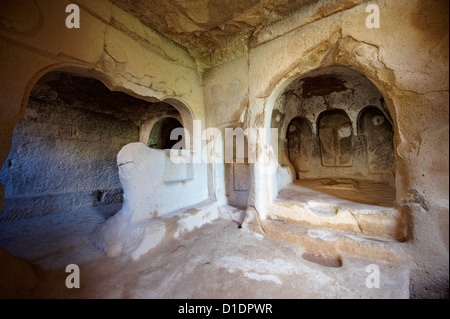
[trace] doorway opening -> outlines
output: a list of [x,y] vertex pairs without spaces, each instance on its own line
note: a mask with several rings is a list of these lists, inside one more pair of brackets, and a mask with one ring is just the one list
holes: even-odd
[[395,155],[393,139],[394,135],[393,122],[381,93],[368,79],[358,72],[344,67],[333,67],[319,70],[293,81],[278,99],[272,117],[272,127],[280,130],[279,142],[280,148],[279,165],[290,168],[295,184],[353,202],[392,207],[395,200]]
[[[171,149],[180,142],[185,142],[181,135],[179,137],[177,134],[177,139],[171,139],[172,132],[175,130],[180,128],[183,129],[183,125],[175,118],[167,117],[159,120],[155,123],[151,131],[149,141],[149,147],[151,148],[163,150]],[[183,143],[179,149],[186,149],[186,147]]]

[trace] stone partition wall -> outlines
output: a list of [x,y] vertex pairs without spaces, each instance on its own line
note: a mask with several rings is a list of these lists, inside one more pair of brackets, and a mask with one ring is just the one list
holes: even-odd
[[163,241],[179,237],[181,233],[188,231],[217,219],[218,215],[217,202],[209,199],[208,189],[204,188],[207,183],[207,176],[206,163],[185,163],[173,164],[179,160],[193,157],[192,151],[187,150],[180,151],[164,150],[150,148],[142,143],[131,143],[122,148],[117,157],[117,162],[119,169],[119,177],[124,190],[124,203],[121,210],[94,231],[91,236],[91,242],[99,249],[111,256],[117,256],[123,253],[136,261]]

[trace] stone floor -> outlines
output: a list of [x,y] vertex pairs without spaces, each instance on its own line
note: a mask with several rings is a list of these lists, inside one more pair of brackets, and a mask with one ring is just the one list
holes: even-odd
[[[123,258],[109,258],[95,249],[88,240],[92,231],[121,207],[107,206],[13,222],[0,223],[0,245],[17,256],[25,258],[39,266],[38,275],[41,283],[32,294],[36,298],[172,298],[229,299],[241,298],[252,299],[355,298],[409,298],[409,272],[405,267],[377,262],[380,272],[380,288],[368,289],[365,283],[371,273],[366,270],[374,261],[342,255],[339,264],[321,265],[301,257],[310,256],[300,247],[267,239],[239,228],[234,222],[220,219],[171,241],[163,243],[136,262]],[[69,290],[65,285],[66,276],[65,267],[69,264],[80,265],[81,277],[81,288]]]

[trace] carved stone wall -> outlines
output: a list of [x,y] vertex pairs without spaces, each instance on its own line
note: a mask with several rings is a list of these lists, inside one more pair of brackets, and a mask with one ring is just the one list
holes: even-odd
[[[163,101],[173,106],[180,114],[186,128],[191,129],[193,118],[203,119],[204,115],[203,93],[201,87],[201,77],[198,73],[196,63],[187,52],[167,39],[145,26],[136,18],[120,9],[107,0],[89,1],[81,0],[75,2],[80,6],[81,29],[67,29],[65,23],[67,15],[64,11],[69,2],[65,1],[44,0],[40,1],[26,0],[0,3],[0,85],[2,99],[0,101],[0,166],[5,163],[10,152],[14,127],[25,114],[29,95],[36,82],[44,75],[53,70],[65,71],[100,80],[111,90],[124,92],[152,103]],[[4,188],[0,184],[0,206],[3,202]]]

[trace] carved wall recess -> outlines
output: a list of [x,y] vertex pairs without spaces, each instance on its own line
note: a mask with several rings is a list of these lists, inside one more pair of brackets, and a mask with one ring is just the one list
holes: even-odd
[[380,174],[388,174],[392,172],[395,162],[393,136],[394,132],[391,124],[383,113],[377,107],[368,107],[363,112],[360,118],[360,133],[364,136],[365,147],[368,164],[369,169],[371,173]]
[[337,110],[333,111],[327,111],[322,114],[319,120],[319,135],[321,155],[322,165],[326,167],[351,167],[353,164],[353,137],[352,124],[346,113],[341,110]]
[[311,168],[311,163],[313,159],[313,151],[316,144],[316,140],[313,135],[311,123],[307,119],[300,117],[296,117],[298,118],[293,119],[289,125],[287,134],[289,158],[297,171],[300,172],[308,172]]
[[244,144],[244,151],[243,158],[238,158],[238,153],[236,149],[238,137],[234,137],[233,148],[232,147],[233,155],[233,163],[225,163],[226,193],[228,204],[241,209],[245,209],[248,205],[248,200],[250,188],[250,178],[251,180],[250,167],[248,157],[248,141],[246,137],[238,135],[240,139],[243,138]]
[[[179,136],[178,139],[171,140],[171,135],[174,129],[183,128],[182,124],[175,118],[166,117],[157,121],[154,125],[150,134],[149,143],[149,147],[156,149],[172,149],[175,145],[181,141],[182,137]],[[182,148],[185,149],[185,146]]]
[[[293,81],[277,101],[272,117],[272,127],[279,127],[279,163],[283,166],[293,168],[294,178],[306,185],[326,190],[358,190],[369,187],[365,182],[390,184],[393,188],[395,173],[394,128],[387,107],[381,94],[375,86],[359,72],[341,67],[333,67],[316,71],[305,77]],[[394,202],[394,197],[388,194],[388,200],[382,202]]]

